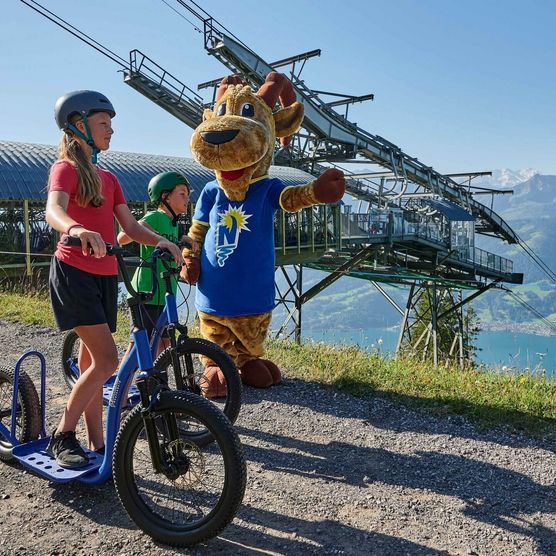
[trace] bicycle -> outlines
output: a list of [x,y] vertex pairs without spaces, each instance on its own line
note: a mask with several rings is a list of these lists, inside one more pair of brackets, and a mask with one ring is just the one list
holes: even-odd
[[[176,296],[172,293],[171,276],[179,274],[179,270],[166,265],[162,276],[165,288],[165,306],[155,325],[150,343],[151,354],[154,360],[155,371],[165,371],[168,377],[174,378],[173,389],[190,391],[196,394],[203,395],[206,390],[206,380],[200,355],[213,361],[221,370],[226,382],[226,396],[210,399],[228,418],[233,424],[237,418],[241,407],[242,385],[238,371],[232,359],[221,347],[205,339],[189,337],[187,326],[179,323]],[[65,382],[71,390],[80,375],[77,359],[80,347],[80,337],[72,330],[65,335],[62,347],[62,370]],[[103,391],[104,404],[107,404],[110,398],[114,381],[114,376],[106,382]],[[159,345],[164,330],[168,331],[170,345],[157,356]],[[131,386],[127,405],[133,407],[139,400],[137,389]],[[120,272],[127,288],[131,287],[126,266],[122,265]],[[151,285],[156,286],[155,274],[156,265],[151,263]],[[206,434],[205,441],[210,441],[210,437]],[[140,264],[145,264],[143,260]]]
[[[127,284],[131,297],[129,303],[132,316],[134,346],[121,365],[115,378],[109,403],[106,423],[104,455],[85,449],[90,461],[86,466],[76,469],[61,468],[46,450],[49,439],[45,431],[46,411],[46,360],[39,351],[29,351],[19,358],[13,370],[0,366],[0,460],[16,459],[26,468],[56,483],[63,483],[75,480],[90,485],[102,484],[113,476],[117,494],[126,511],[139,528],[156,540],[175,546],[190,546],[207,540],[219,534],[234,517],[243,499],[246,483],[246,464],[238,436],[228,418],[209,401],[191,392],[170,390],[163,370],[154,369],[148,337],[140,319],[139,305],[145,300],[145,295],[136,292]],[[123,398],[135,374],[139,401],[120,425]],[[40,400],[32,380],[21,368],[23,361],[36,356],[40,363]],[[107,252],[117,257],[120,268],[125,265],[121,247],[107,244]],[[207,445],[197,440],[205,436],[207,430],[214,442]],[[162,251],[155,249],[153,258],[164,256]],[[75,244],[72,237],[66,244]]]

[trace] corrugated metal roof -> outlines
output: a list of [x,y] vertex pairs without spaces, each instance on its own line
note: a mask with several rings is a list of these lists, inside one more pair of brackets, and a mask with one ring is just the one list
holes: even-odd
[[[178,157],[122,152],[106,152],[99,155],[99,166],[108,169],[117,176],[122,186],[127,201],[148,201],[147,186],[150,179],[158,173],[171,170],[179,171],[189,179],[192,188],[191,199],[194,203],[206,183],[214,179],[214,173],[201,166],[191,159]],[[57,158],[57,146],[24,143],[8,141],[0,141],[0,200],[12,200],[25,199],[36,200],[45,199],[49,167]],[[288,185],[300,185],[314,179],[309,173],[293,168],[272,166],[270,170],[271,177],[279,178]]]
[[441,212],[449,221],[474,221],[476,218],[462,207],[446,199],[427,199],[423,201]]

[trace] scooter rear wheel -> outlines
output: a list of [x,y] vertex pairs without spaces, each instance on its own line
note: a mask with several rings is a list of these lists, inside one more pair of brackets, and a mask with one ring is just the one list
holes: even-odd
[[63,342],[61,360],[63,375],[65,381],[69,389],[71,390],[79,377],[79,375],[75,374],[69,362],[70,359],[76,367],[80,348],[80,338],[72,329],[65,334]]
[[[16,429],[15,436],[20,443],[25,443],[39,438],[41,426],[40,403],[36,389],[31,379],[23,370],[19,372],[18,395],[16,414]],[[11,425],[14,375],[14,370],[0,365],[0,422],[10,430]],[[10,439],[0,434],[0,460],[9,461],[13,459],[12,452],[13,445]]]

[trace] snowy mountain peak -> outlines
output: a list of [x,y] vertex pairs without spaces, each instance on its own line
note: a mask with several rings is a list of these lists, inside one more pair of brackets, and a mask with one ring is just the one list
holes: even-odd
[[492,185],[504,188],[511,188],[517,184],[528,180],[535,175],[539,173],[537,169],[530,168],[518,170],[513,170],[506,168],[493,171],[490,180]]

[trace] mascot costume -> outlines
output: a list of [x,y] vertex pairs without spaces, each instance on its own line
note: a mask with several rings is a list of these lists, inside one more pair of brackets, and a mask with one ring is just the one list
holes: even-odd
[[[274,274],[275,270],[274,214],[279,207],[290,213],[321,203],[337,203],[346,191],[343,172],[329,168],[316,180],[306,185],[290,187],[268,176],[277,136],[285,147],[299,128],[304,116],[303,104],[297,102],[291,83],[283,74],[272,72],[256,94],[237,77],[224,77],[217,92],[214,110],[205,110],[202,121],[191,137],[191,152],[197,162],[215,172],[216,180],[208,183],[200,194],[188,235],[199,243],[200,253],[186,248],[183,253],[186,261],[181,277],[191,284],[197,284],[196,305],[203,337],[221,346],[234,360],[244,384],[260,388],[266,388],[281,381],[281,373],[276,364],[261,357],[275,302]],[[218,397],[226,394],[224,376],[211,360],[204,360],[206,377],[209,382],[206,397]],[[273,112],[278,99],[281,107]]]

